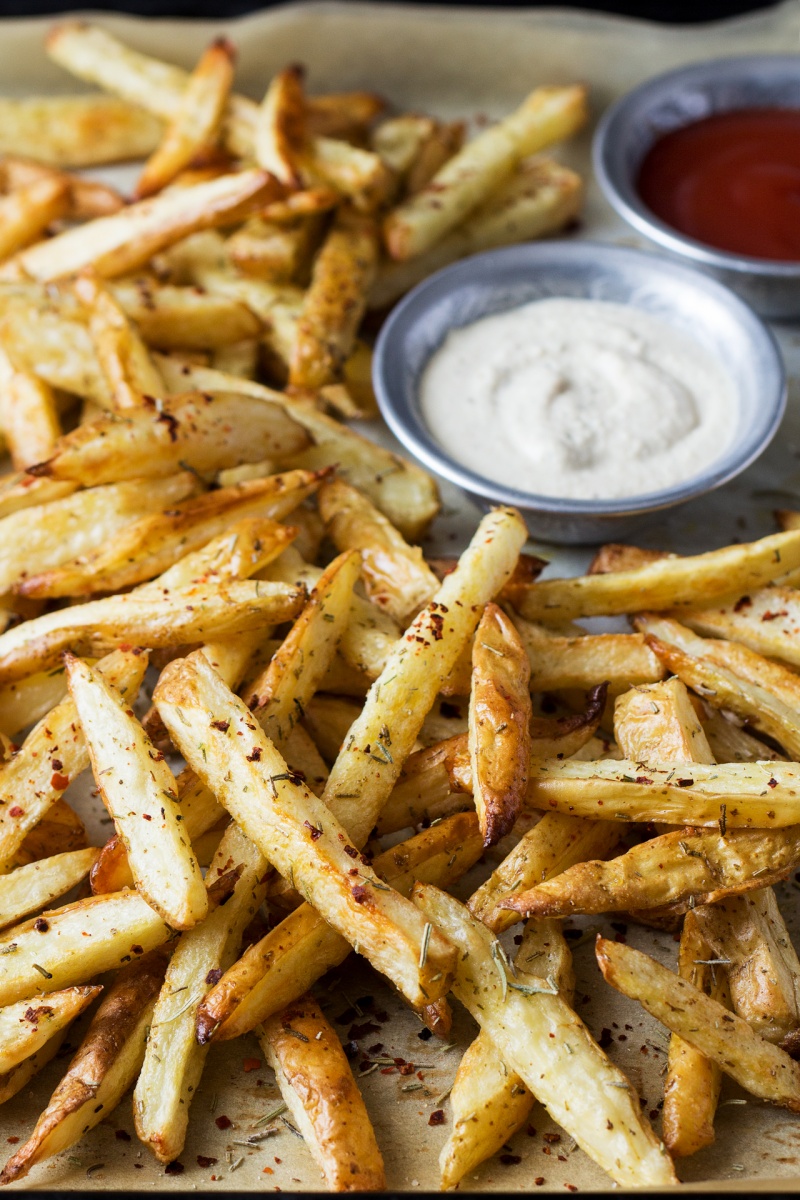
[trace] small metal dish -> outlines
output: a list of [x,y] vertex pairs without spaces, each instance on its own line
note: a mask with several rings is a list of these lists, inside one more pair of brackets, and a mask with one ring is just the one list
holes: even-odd
[[664,134],[717,113],[739,109],[766,107],[800,108],[800,59],[795,55],[755,55],[707,61],[656,76],[630,91],[607,110],[597,126],[593,143],[594,168],[600,186],[611,205],[629,224],[665,249],[705,269],[732,288],[765,317],[786,318],[800,315],[800,262],[783,262],[739,255],[714,248],[682,234],[656,217],[640,198],[636,186],[640,165],[652,145]]
[[[621,539],[654,513],[700,496],[738,475],[763,451],[776,432],[786,404],[785,374],[776,341],[758,317],[735,295],[715,281],[676,262],[649,253],[592,242],[554,241],[520,245],[480,254],[442,270],[419,285],[396,306],[380,332],[373,359],[373,383],[385,421],[405,447],[429,469],[454,483],[481,505],[508,504],[522,510],[532,534],[546,540],[572,544]],[[418,401],[418,384],[425,365],[450,330],[532,301],[557,296],[628,304],[666,320],[691,335],[727,367],[738,393],[737,411],[730,415],[735,427],[729,449],[705,472],[672,488],[645,495],[607,501],[565,499],[522,492],[484,478],[452,459],[426,428]]]

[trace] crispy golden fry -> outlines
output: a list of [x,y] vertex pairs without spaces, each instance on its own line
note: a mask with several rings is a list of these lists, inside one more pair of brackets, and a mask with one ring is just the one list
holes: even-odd
[[370,148],[377,153],[396,178],[396,187],[399,188],[412,168],[418,160],[424,145],[430,140],[436,129],[437,123],[433,118],[412,113],[404,113],[381,122],[373,131],[370,138]]
[[800,681],[794,672],[763,657],[745,646],[715,638],[702,639],[676,621],[647,613],[636,618],[637,628],[643,632],[650,646],[666,666],[717,707],[727,709],[777,740],[793,758],[800,758],[800,723],[797,712],[800,701]]
[[[409,903],[382,883],[364,859],[355,878],[349,875],[357,851],[350,845],[343,827],[326,805],[294,780],[283,759],[246,708],[221,681],[200,652],[165,668],[153,697],[174,743],[256,845],[294,887],[320,907],[326,919],[352,942],[416,1004],[429,1003],[445,993],[452,969],[453,951],[444,938],[430,938],[421,920],[411,920]],[[426,937],[427,955],[421,952]]]
[[[674,1157],[687,1157],[715,1141],[714,1116],[720,1092],[721,1076],[719,1066],[674,1033],[670,1040],[667,1074],[664,1090],[663,1129],[665,1144]],[[728,985],[725,971],[718,969],[710,961],[714,956],[698,925],[695,913],[688,912],[685,919],[680,943],[678,967],[679,975],[701,991],[728,1007]]]
[[124,701],[99,675],[71,654],[64,655],[70,693],[82,725],[96,783],[102,799],[124,844],[137,890],[174,929],[188,929],[199,923],[207,913],[207,900],[200,869],[183,828],[173,774],[160,753],[156,751],[134,716],[123,709]]
[[38,161],[55,166],[75,168],[139,158],[151,152],[160,137],[160,122],[141,107],[113,97],[94,94],[32,97],[22,99],[3,97],[0,101],[0,154],[28,155],[34,147]]
[[189,1118],[189,1108],[203,1071],[207,1048],[197,1044],[194,1035],[196,1009],[209,974],[229,966],[237,950],[244,930],[262,903],[266,892],[266,860],[233,823],[224,834],[206,878],[206,886],[211,890],[225,874],[238,873],[231,896],[201,923],[181,937],[173,953],[153,1014],[143,1067],[134,1092],[134,1113],[138,1137],[151,1149],[159,1161],[167,1163],[176,1159],[183,1149]]
[[[368,307],[382,310],[429,275],[450,264],[478,252],[547,236],[563,228],[579,214],[583,198],[583,184],[579,175],[551,159],[537,158],[520,164],[510,179],[491,193],[485,203],[439,241],[419,256],[400,262],[385,260],[380,266],[369,296]],[[409,180],[413,193],[416,172],[412,171]]]
[[36,998],[19,1001],[0,1009],[0,1075],[4,1075],[31,1055],[41,1050],[48,1040],[76,1018],[103,990],[98,986],[82,986],[49,993],[44,1004],[38,1004]]
[[294,224],[268,222],[260,217],[252,218],[227,240],[226,249],[231,261],[244,273],[277,284],[295,282],[307,273],[321,233],[320,223],[315,216],[297,219]]
[[[295,405],[290,408],[290,415],[306,428],[316,444],[291,459],[284,465],[316,470],[336,464],[340,476],[365,493],[409,541],[420,540],[439,508],[438,490],[433,479],[417,466],[381,448],[310,406]],[[211,392],[231,390],[260,399],[286,404],[286,397],[260,385],[205,368],[185,368],[169,362],[163,355],[155,358],[166,379],[170,392],[184,392],[188,386]]]
[[99,653],[122,642],[154,647],[183,645],[199,641],[207,641],[291,619],[303,604],[304,592],[277,584],[246,581],[220,585],[200,585],[160,594],[157,590],[112,596],[50,613],[0,634],[0,679],[5,683],[57,663],[63,650],[69,648]]
[[615,704],[614,731],[616,741],[626,758],[643,763],[656,762],[666,760],[704,763],[709,764],[716,761],[703,729],[698,719],[685,686],[677,677],[665,681],[637,687],[617,697]]
[[[8,871],[23,840],[65,791],[72,779],[88,766],[88,752],[72,700],[65,700],[45,716],[29,734],[19,752],[0,768],[0,872]],[[121,691],[130,704],[137,694],[147,667],[147,654],[118,650],[109,655],[98,667],[110,683]]]
[[587,569],[587,575],[602,574],[635,570],[639,568],[664,559],[678,557],[661,551],[644,549],[621,543],[607,543],[600,547]]
[[250,169],[220,177],[193,187],[175,189],[132,205],[111,216],[99,218],[18,253],[7,265],[24,274],[45,281],[59,279],[91,266],[100,277],[113,277],[137,270],[156,253],[193,232],[235,222],[259,208],[276,196],[279,186],[273,178],[261,170]]
[[133,477],[160,476],[178,471],[181,463],[204,475],[236,464],[297,453],[309,444],[309,436],[283,406],[234,393],[188,394],[145,405],[143,409],[97,419],[60,439],[53,457],[36,468],[35,474],[57,479],[74,480],[87,487]]
[[314,136],[320,136],[345,138],[360,132],[374,121],[387,107],[387,101],[378,94],[364,91],[356,91],[306,97],[306,114],[309,130]]
[[137,329],[108,290],[92,275],[86,274],[79,278],[74,287],[76,296],[87,309],[90,333],[100,367],[106,379],[114,408],[118,410],[135,409],[143,406],[146,397],[161,397],[164,392],[164,383]]
[[66,215],[69,209],[69,189],[59,178],[44,178],[22,186],[17,190],[0,197],[0,259],[5,259],[39,239],[50,224]]
[[62,799],[51,805],[46,814],[33,828],[22,843],[20,854],[30,854],[34,861],[44,858],[52,858],[56,855],[70,853],[74,850],[89,850],[89,842],[86,836],[86,828],[77,813]]
[[258,165],[270,172],[290,188],[300,188],[303,182],[300,166],[307,138],[306,121],[306,108],[303,83],[304,70],[295,64],[279,72],[273,77],[259,110],[255,130],[255,157]]
[[[308,482],[308,472],[295,472],[239,484],[207,493],[164,511],[146,516],[120,530],[106,545],[48,572],[30,576],[15,587],[20,596],[35,597],[83,596],[120,590],[153,578],[173,565],[186,554],[207,545],[213,538],[220,537],[233,523],[248,517],[260,517],[264,523],[261,535],[263,539],[262,561],[278,556],[294,536],[294,530],[275,521],[275,517],[282,517],[314,491],[317,481]],[[266,525],[267,518],[274,522],[271,528]]]
[[121,194],[111,186],[54,168],[36,159],[6,154],[0,161],[0,174],[8,191],[16,191],[40,180],[57,180],[67,187],[69,200],[68,216],[73,219],[89,219],[99,216],[110,215],[123,207],[124,200]]
[[8,1161],[0,1177],[0,1183],[5,1184],[24,1177],[34,1164],[72,1145],[111,1112],[137,1076],[143,1058],[155,997],[161,985],[167,963],[166,955],[155,953],[148,955],[121,971],[100,1005],[82,1042],[29,1139]]
[[586,120],[586,89],[576,86],[569,88],[543,87],[535,89],[516,111],[475,138],[444,164],[427,186],[390,213],[384,224],[384,236],[390,257],[401,260],[414,258],[432,246],[491,195],[493,191],[508,179],[521,159],[573,134]]
[[41,992],[50,992],[72,986],[105,971],[114,969],[163,944],[173,935],[173,931],[135,891],[128,890],[111,895],[94,896],[42,914],[0,935],[0,953],[7,954],[0,986],[0,1005],[6,1005]]
[[303,158],[303,173],[310,186],[324,185],[333,188],[349,200],[358,212],[370,213],[387,204],[392,193],[394,182],[392,174],[378,155],[344,141],[325,137],[315,137],[311,142],[307,152]]
[[311,1153],[324,1173],[328,1189],[335,1192],[384,1190],[385,1184],[383,1161],[367,1111],[338,1037],[312,996],[307,993],[256,1030],[268,1064],[273,1068],[282,1095]]
[[184,169],[206,156],[214,149],[233,79],[235,50],[231,42],[224,38],[217,38],[205,51],[188,80],[179,105],[163,136],[161,143],[145,165],[135,189],[136,198],[141,199],[160,191]]
[[608,681],[612,693],[626,690],[634,685],[659,681],[666,673],[656,654],[648,647],[642,634],[590,634],[574,637],[551,633],[545,627],[517,617],[514,622],[530,660],[531,670],[531,689],[536,692],[573,688],[588,689],[603,681]]
[[[205,996],[197,1012],[197,1037],[200,1042],[230,1039],[247,1032],[297,998],[331,968],[343,962],[351,951],[350,944],[306,904],[299,907],[260,941],[249,948],[242,957]],[[452,816],[378,856],[373,863],[377,873],[403,895],[409,895],[417,878],[446,888],[473,866],[482,853],[482,842],[475,813]]]
[[628,946],[597,937],[597,959],[606,981],[618,990],[636,1000],[668,1028],[714,1061],[748,1091],[762,1099],[781,1105],[793,1111],[800,1111],[800,1067],[782,1050],[766,1041],[741,1018],[725,1009],[722,1005],[644,954]]
[[718,958],[725,961],[733,1010],[769,1042],[796,1041],[800,1017],[800,965],[771,887],[764,887],[745,895],[732,896],[712,905],[704,905],[695,912],[700,931]]
[[697,556],[660,558],[636,569],[533,583],[517,604],[519,613],[529,620],[557,623],[587,616],[639,612],[646,609],[695,607],[712,601],[717,597],[737,596],[763,586],[800,566],[800,530],[772,535],[748,544],[732,545]]
[[98,362],[88,329],[76,312],[70,317],[63,316],[61,296],[44,301],[39,297],[14,295],[12,299],[1,288],[2,308],[0,312],[0,335],[5,344],[12,346],[16,361],[52,386],[73,394],[86,397],[107,410],[113,406],[107,382]]
[[28,573],[53,568],[100,545],[125,525],[148,513],[181,501],[199,490],[197,479],[186,471],[158,480],[133,480],[75,493],[63,498],[17,510],[0,521],[0,594],[7,592]]
[[[452,764],[457,757],[468,759],[467,734],[461,734],[413,753],[408,758],[389,797],[383,807],[375,827],[379,836],[402,829],[415,826],[424,819],[430,820],[441,814],[441,805],[449,806],[453,789],[451,780]],[[453,798],[460,808],[472,808],[472,799],[462,796]]]
[[377,232],[373,220],[340,211],[314,262],[309,288],[305,295],[289,370],[289,386],[300,391],[314,391],[341,378],[343,367],[353,348],[357,330],[366,307],[366,298],[374,278],[378,252]]
[[485,844],[492,845],[511,832],[520,810],[526,790],[531,751],[531,704],[529,687],[530,669],[527,655],[513,624],[497,605],[491,603],[486,606],[474,639],[472,655],[473,667],[469,714],[469,747],[473,796]]
[[447,933],[461,951],[453,991],[487,1033],[509,1067],[516,1071],[547,1111],[618,1184],[659,1186],[676,1182],[670,1158],[641,1113],[637,1095],[625,1075],[609,1061],[578,1017],[560,995],[554,983],[529,972],[508,972],[502,948],[493,935],[456,899],[429,885],[417,884],[412,897],[430,921]]
[[89,874],[100,853],[98,849],[91,847],[57,854],[18,868],[10,873],[0,876],[0,927],[11,925],[44,907],[67,892]]
[[419,548],[410,546],[387,518],[377,510],[365,495],[341,479],[334,479],[323,485],[318,498],[319,507],[329,536],[340,551],[354,549],[360,552],[362,575],[367,593],[373,603],[388,613],[403,626],[428,602],[438,589],[439,581],[427,565]]
[[16,361],[4,346],[0,345],[0,424],[14,468],[21,471],[51,454],[61,433],[54,393],[48,384]]
[[411,196],[422,190],[433,178],[449,159],[461,149],[464,143],[465,127],[461,120],[451,122],[436,122],[434,130],[422,146],[418,156],[408,172],[405,182],[405,188],[407,195]]
[[[439,1156],[442,1189],[455,1186],[468,1172],[499,1151],[527,1120],[535,1100],[520,1077],[506,1065],[487,1033],[482,1030],[466,1051],[459,1066],[450,1096],[453,1118],[451,1133]],[[544,979],[552,979],[567,1001],[571,1003],[574,986],[571,954],[557,921],[528,922],[515,961],[515,968]]]
[[243,341],[257,338],[263,328],[259,319],[245,304],[233,298],[205,292],[196,288],[156,285],[151,278],[141,275],[131,280],[120,280],[109,289],[128,316],[135,321],[145,342],[150,346],[163,350],[180,349],[221,350]]
[[770,587],[754,590],[721,607],[694,609],[680,613],[680,620],[695,632],[715,638],[725,638],[741,643],[764,656],[782,661],[797,669],[800,665],[800,653],[797,648],[797,636],[800,618],[797,588],[775,585]]

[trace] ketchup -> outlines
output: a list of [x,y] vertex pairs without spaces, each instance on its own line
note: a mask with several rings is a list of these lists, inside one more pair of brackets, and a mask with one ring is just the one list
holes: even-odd
[[789,261],[800,261],[800,109],[762,108],[722,112],[671,132],[656,142],[643,161],[638,180],[639,195],[658,218],[682,233],[709,246],[751,257]]

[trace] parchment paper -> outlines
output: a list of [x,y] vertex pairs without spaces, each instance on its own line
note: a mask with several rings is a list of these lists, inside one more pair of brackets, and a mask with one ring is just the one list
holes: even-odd
[[[746,19],[682,30],[608,17],[554,10],[532,12],[311,2],[225,23],[184,23],[100,15],[98,21],[140,48],[189,67],[212,36],[225,31],[240,47],[237,87],[259,98],[273,71],[292,61],[308,65],[310,90],[378,88],[399,106],[449,116],[501,116],[537,83],[585,81],[597,116],[611,99],[648,76],[679,64],[721,55],[797,49],[800,38],[800,5],[794,2]],[[261,1057],[253,1037],[212,1047],[191,1114],[190,1130],[179,1174],[168,1174],[134,1138],[129,1097],[78,1146],[37,1168],[18,1189],[317,1190],[321,1177],[299,1137],[278,1118],[276,1133],[254,1147],[241,1143],[267,1128],[263,1121],[280,1099],[268,1069],[245,1071],[245,1060]],[[316,989],[343,1040],[356,1042],[355,1070],[374,1057],[401,1058],[416,1065],[412,1076],[378,1065],[360,1083],[386,1160],[389,1190],[437,1189],[437,1158],[449,1125],[429,1125],[430,1114],[442,1108],[450,1121],[446,1092],[476,1027],[457,1005],[452,1049],[419,1037],[421,1027],[376,975],[353,956]],[[688,553],[773,532],[772,508],[800,506],[800,418],[798,329],[787,325],[777,330],[792,375],[789,408],[783,427],[763,459],[728,487],[647,527],[641,543]],[[704,1189],[797,1190],[800,1158],[800,1118],[754,1101],[726,1082],[717,1121],[717,1144],[678,1166],[681,1178]],[[628,1072],[657,1125],[668,1039],[664,1029],[601,982],[589,937],[575,948],[577,1010],[596,1034],[610,1030],[610,1055]],[[537,1105],[528,1129],[515,1137],[502,1160],[494,1159],[464,1181],[462,1191],[610,1190],[610,1180],[556,1129]],[[7,21],[0,26],[0,88],[7,93],[80,91],[80,86],[45,58],[41,43],[51,19]],[[25,1139],[67,1063],[68,1050],[0,1111],[0,1147]],[[451,554],[463,547],[479,515],[453,488],[443,485],[445,509],[432,534],[431,550]],[[619,223],[592,183],[580,236],[642,246],[644,242]],[[675,938],[598,918],[590,929],[625,938],[673,965],[676,954]],[[588,554],[540,547],[558,574],[582,570]],[[588,175],[590,131],[561,156]],[[797,883],[780,888],[782,907],[797,927]],[[489,867],[483,866],[461,883],[460,894],[467,896]],[[373,424],[365,431],[390,445],[389,435]],[[67,798],[78,801],[89,789],[79,783]],[[97,825],[94,832],[104,841],[109,826]]]

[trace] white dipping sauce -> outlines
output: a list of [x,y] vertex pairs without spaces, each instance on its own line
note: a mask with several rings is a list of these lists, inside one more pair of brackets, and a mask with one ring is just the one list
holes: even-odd
[[452,458],[484,477],[530,493],[581,499],[611,499],[659,491],[692,477],[721,456],[731,440],[739,405],[732,379],[714,357],[691,337],[660,318],[624,305],[588,300],[546,299],[502,312],[450,332],[421,374],[420,409],[430,431]]

